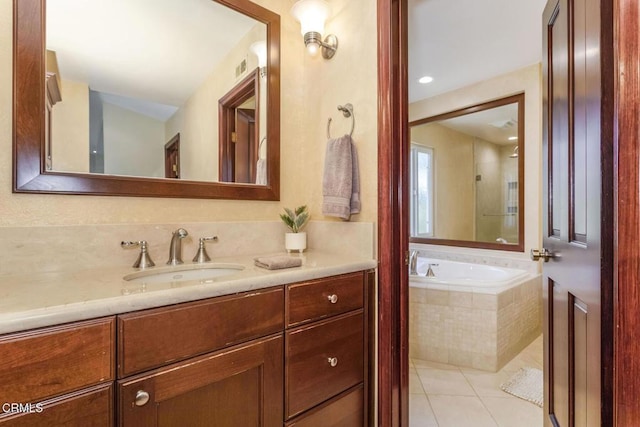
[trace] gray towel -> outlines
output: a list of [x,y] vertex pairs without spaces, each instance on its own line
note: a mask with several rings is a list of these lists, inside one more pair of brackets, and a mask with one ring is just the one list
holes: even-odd
[[302,259],[290,257],[286,255],[278,255],[274,256],[257,257],[254,260],[256,266],[270,270],[282,269],[287,268],[298,267],[302,265]]
[[322,214],[329,216],[333,216],[348,220],[351,214],[360,212],[359,181],[359,170],[355,145],[349,135],[335,139],[330,139],[327,143],[323,180],[323,196]]

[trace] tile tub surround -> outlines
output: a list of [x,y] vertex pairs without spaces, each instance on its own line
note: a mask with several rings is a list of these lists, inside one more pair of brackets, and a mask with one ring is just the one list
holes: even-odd
[[495,372],[507,363],[541,333],[542,325],[542,279],[540,275],[532,275],[517,286],[496,294],[489,294],[472,291],[467,292],[447,290],[438,290],[410,287],[409,298],[410,303],[409,338],[409,351],[412,358]]
[[409,249],[418,251],[419,257],[430,258],[467,263],[519,269],[524,270],[532,274],[540,274],[541,263],[530,259],[529,254],[469,248],[451,247],[412,243]]

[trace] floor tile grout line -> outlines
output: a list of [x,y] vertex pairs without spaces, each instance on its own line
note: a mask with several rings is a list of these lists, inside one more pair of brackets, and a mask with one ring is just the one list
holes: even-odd
[[462,369],[458,368],[458,369],[462,375],[465,380],[469,385],[475,394],[477,398],[480,402],[482,406],[486,411],[489,415],[493,421],[496,427],[500,427],[498,422],[487,406],[485,404],[478,392],[462,370]]

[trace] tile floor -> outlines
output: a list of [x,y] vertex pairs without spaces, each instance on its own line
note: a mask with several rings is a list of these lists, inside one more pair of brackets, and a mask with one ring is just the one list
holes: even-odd
[[542,335],[498,372],[494,373],[415,359],[410,360],[410,427],[540,427],[544,424],[542,408],[502,391],[499,386],[522,367],[534,367],[542,369],[543,361]]

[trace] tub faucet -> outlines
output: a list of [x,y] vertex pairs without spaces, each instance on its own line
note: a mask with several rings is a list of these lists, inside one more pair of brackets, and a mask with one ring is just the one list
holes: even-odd
[[418,254],[416,250],[412,250],[409,254],[409,268],[410,266],[409,273],[411,275],[417,275],[417,256]]
[[425,275],[427,277],[436,277],[434,272],[432,268],[432,267],[436,267],[440,264],[429,264],[428,267],[428,269]]
[[169,259],[166,264],[169,265],[174,265],[183,264],[181,252],[181,240],[188,236],[188,232],[182,228],[180,228],[173,232],[169,252]]

